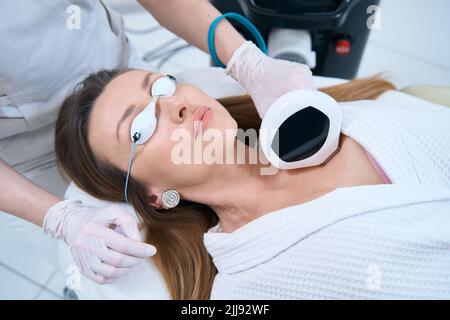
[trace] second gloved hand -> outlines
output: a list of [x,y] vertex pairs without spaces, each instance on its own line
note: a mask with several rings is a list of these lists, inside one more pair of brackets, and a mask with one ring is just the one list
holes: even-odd
[[252,98],[254,102],[259,115],[262,119],[269,106],[279,97],[288,92],[299,89],[315,89],[313,82],[312,73],[309,67],[303,64],[296,63],[272,58],[266,55],[250,41],[246,41],[234,52],[225,70],[226,73],[230,75],[239,82],[245,88]]
[[64,240],[69,245],[75,262],[84,276],[100,284],[109,283],[129,272],[147,257],[154,255],[156,251],[155,247],[141,242],[136,219],[123,209],[117,206],[109,206],[102,208],[83,207],[81,202],[76,200],[65,200],[52,207],[46,214],[43,225],[44,232],[51,237]]

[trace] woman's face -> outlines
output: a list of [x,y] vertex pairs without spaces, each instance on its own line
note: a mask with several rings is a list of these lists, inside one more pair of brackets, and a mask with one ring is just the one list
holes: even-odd
[[[200,185],[210,178],[215,165],[208,165],[203,162],[199,164],[180,163],[179,158],[175,159],[172,150],[181,143],[179,134],[171,136],[175,133],[189,134],[189,140],[182,140],[190,143],[191,155],[190,159],[194,159],[194,143],[198,151],[200,145],[200,153],[210,142],[204,142],[199,133],[196,140],[194,136],[199,123],[193,119],[195,113],[198,108],[207,107],[211,109],[211,117],[202,131],[204,136],[209,129],[221,134],[225,138],[227,132],[235,132],[237,128],[236,122],[224,107],[195,86],[183,84],[177,84],[175,93],[170,97],[158,98],[155,109],[157,121],[156,130],[148,141],[141,145],[136,145],[131,172],[131,176],[147,186],[150,194],[159,196],[167,189],[185,190],[190,187]],[[96,101],[91,113],[88,126],[88,137],[89,143],[96,157],[105,160],[126,172],[128,165],[132,144],[130,131],[132,120],[152,101],[151,90],[153,82],[164,75],[141,70],[132,70],[119,75],[110,82]],[[232,148],[232,144],[223,142],[223,152],[225,156],[226,148]]]

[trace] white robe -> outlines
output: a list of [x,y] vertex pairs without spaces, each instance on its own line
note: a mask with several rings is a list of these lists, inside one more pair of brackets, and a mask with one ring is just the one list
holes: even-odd
[[393,185],[375,185],[340,188],[311,201],[271,212],[230,233],[222,233],[220,223],[204,234],[204,242],[218,270],[211,294],[211,299],[393,299],[450,298],[450,109],[433,104],[419,107],[406,103],[399,105],[385,103],[391,95],[404,95],[397,92],[387,92],[377,101],[358,101],[340,104],[344,112],[342,132],[362,145],[378,162],[392,181]]

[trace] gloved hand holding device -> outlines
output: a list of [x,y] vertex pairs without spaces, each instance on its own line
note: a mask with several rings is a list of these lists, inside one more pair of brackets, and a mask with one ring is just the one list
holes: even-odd
[[341,109],[333,98],[315,89],[313,82],[312,73],[308,66],[302,64],[271,58],[265,54],[251,42],[247,40],[232,55],[225,72],[241,83],[251,96],[262,120],[259,139],[261,149],[269,162],[276,167],[282,169],[294,169],[319,165],[325,163],[339,151],[339,141],[342,118]]
[[251,41],[246,41],[234,52],[225,70],[226,74],[230,75],[240,83],[245,88],[252,98],[259,114],[262,119],[266,112],[273,102],[284,94],[297,89],[314,90],[315,88],[313,82],[312,73],[309,67],[303,64],[272,58],[265,54]]

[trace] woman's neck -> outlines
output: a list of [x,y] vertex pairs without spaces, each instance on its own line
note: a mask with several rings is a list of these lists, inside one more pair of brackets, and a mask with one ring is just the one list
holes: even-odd
[[244,156],[246,160],[244,164],[219,165],[212,178],[198,190],[189,195],[189,200],[205,204],[211,207],[219,217],[223,232],[231,232],[266,213],[305,201],[313,199],[317,194],[326,190],[331,190],[331,184],[327,179],[327,165],[293,170],[276,170],[276,173],[269,175],[262,173],[267,171],[268,165],[264,165],[259,161],[255,164],[249,164],[248,158],[250,147],[243,147],[243,143],[237,140],[235,153],[245,152]]

